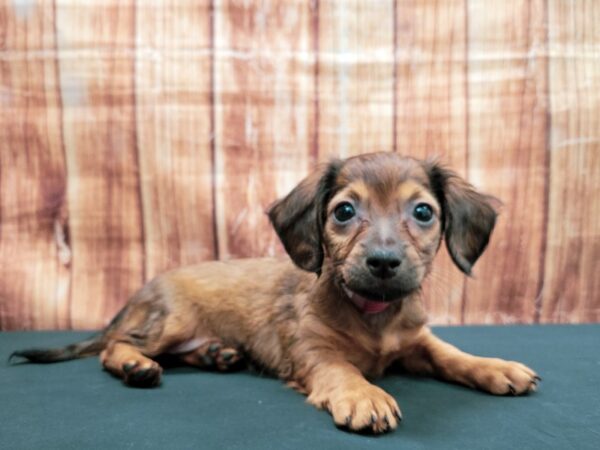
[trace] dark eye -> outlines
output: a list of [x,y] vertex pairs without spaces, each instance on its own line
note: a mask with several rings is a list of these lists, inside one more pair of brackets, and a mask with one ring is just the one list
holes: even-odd
[[357,214],[354,208],[350,203],[345,202],[340,204],[336,207],[334,211],[334,215],[337,221],[342,222],[340,223],[346,222],[351,219]]
[[413,216],[417,221],[421,222],[426,223],[430,222],[433,217],[433,211],[430,205],[424,203],[420,203],[415,206],[413,212]]

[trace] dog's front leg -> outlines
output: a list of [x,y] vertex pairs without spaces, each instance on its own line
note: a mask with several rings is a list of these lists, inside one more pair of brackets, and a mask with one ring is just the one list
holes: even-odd
[[355,366],[343,360],[332,360],[325,357],[310,371],[305,384],[308,389],[308,402],[320,408],[327,409],[331,414],[336,425],[348,428],[355,431],[368,430],[379,433],[395,429],[401,420],[400,410],[395,399],[380,388],[368,382]]
[[438,338],[428,329],[424,329],[417,342],[409,347],[399,361],[408,372],[435,376],[453,382],[462,384],[498,395],[510,394],[515,395],[525,394],[535,390],[540,377],[530,368],[518,362],[494,358],[479,357],[463,352]]

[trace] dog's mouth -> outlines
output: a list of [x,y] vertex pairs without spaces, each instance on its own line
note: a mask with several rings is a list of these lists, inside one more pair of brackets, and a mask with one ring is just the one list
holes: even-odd
[[346,295],[357,308],[364,314],[368,315],[377,314],[382,312],[389,308],[392,303],[397,299],[383,299],[383,295],[381,299],[373,299],[372,296],[367,297],[351,290],[346,284],[342,282],[341,285]]

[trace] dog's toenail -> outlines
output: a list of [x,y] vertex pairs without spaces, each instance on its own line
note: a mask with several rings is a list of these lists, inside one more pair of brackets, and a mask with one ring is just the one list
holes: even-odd
[[375,424],[377,421],[377,416],[374,414],[372,414],[371,417],[371,424]]
[[214,353],[218,351],[220,347],[220,344],[214,343],[216,344],[211,344],[208,349],[210,353]]

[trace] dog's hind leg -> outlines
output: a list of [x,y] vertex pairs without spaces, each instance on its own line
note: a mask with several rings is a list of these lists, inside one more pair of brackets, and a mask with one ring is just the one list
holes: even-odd
[[236,348],[225,345],[222,341],[217,338],[196,339],[199,345],[192,350],[178,355],[181,360],[187,364],[204,369],[222,371],[222,372],[238,370],[244,366],[244,362],[242,354]]
[[162,370],[161,366],[155,361],[144,355],[139,348],[131,344],[123,342],[113,341],[101,352],[100,359],[104,368],[122,379],[127,385],[138,387],[154,387],[159,385],[161,380]]

